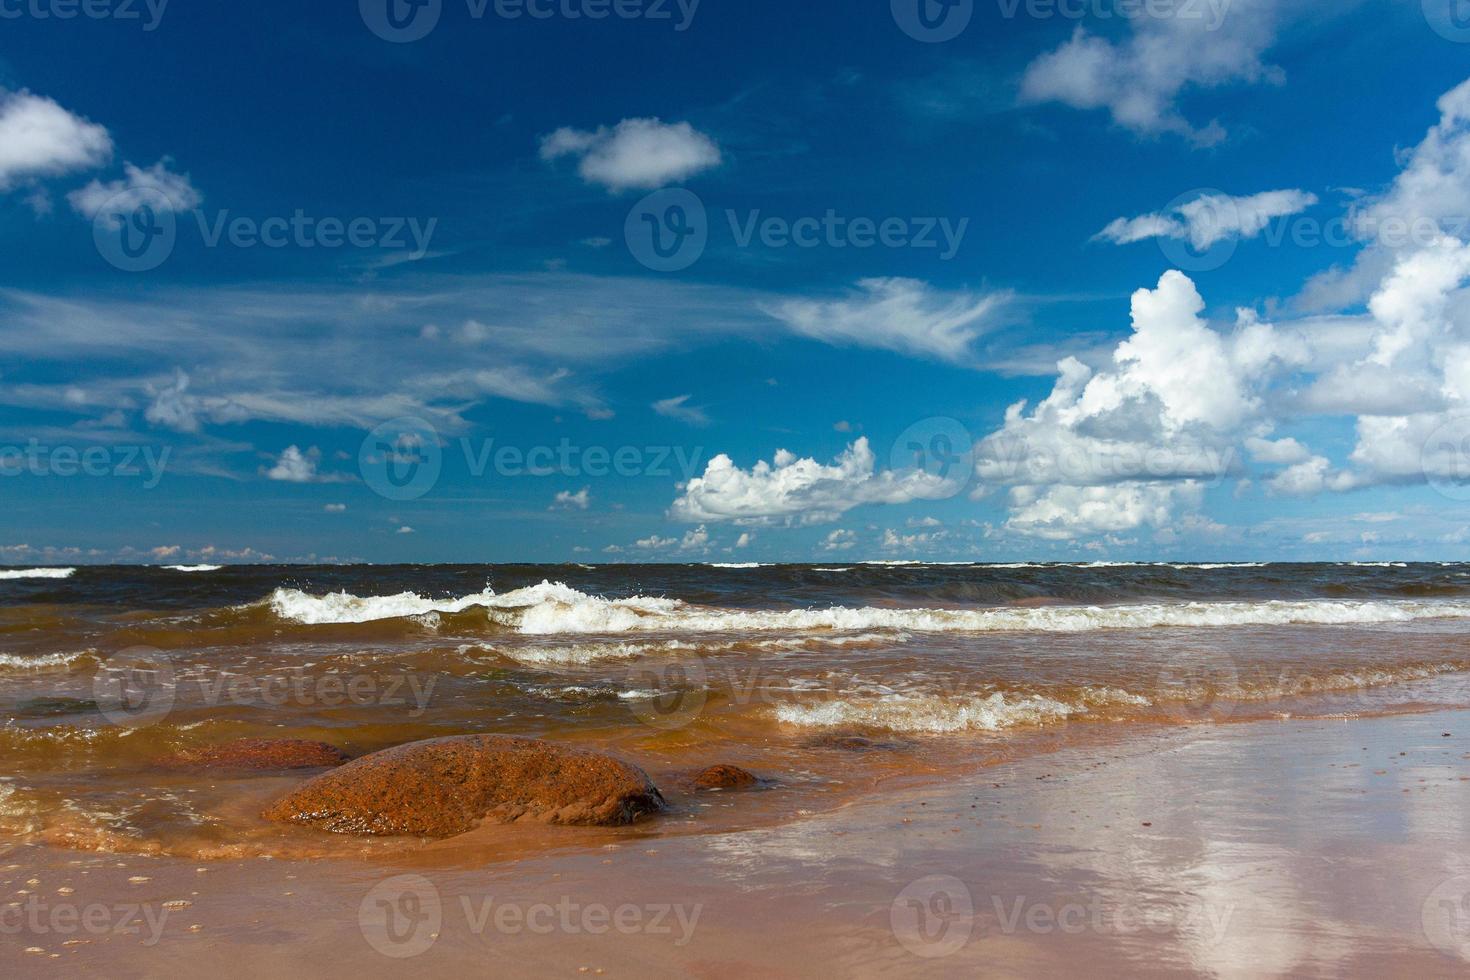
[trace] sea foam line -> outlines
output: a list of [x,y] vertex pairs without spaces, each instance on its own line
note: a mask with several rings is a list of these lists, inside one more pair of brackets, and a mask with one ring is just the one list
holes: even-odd
[[1470,619],[1470,600],[1286,600],[1124,604],[1108,606],[1068,606],[949,609],[849,607],[784,610],[742,610],[690,605],[675,599],[639,596],[610,599],[587,595],[561,583],[547,583],[499,594],[489,590],[457,598],[434,599],[407,592],[391,596],[361,597],[342,592],[317,597],[294,589],[277,589],[266,602],[279,618],[307,625],[365,622],[484,607],[491,622],[530,635],[643,632],[702,633],[762,631],[861,631],[879,629],[937,633],[1034,632],[1072,633],[1106,629],[1191,628],[1286,625],[1360,625],[1399,623],[1425,619]]
[[76,573],[76,568],[35,568],[33,569],[14,569],[0,570],[0,580],[33,579],[66,579],[71,577]]

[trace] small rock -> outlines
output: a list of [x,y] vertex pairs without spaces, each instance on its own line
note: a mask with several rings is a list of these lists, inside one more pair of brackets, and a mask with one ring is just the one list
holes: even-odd
[[707,768],[695,774],[692,779],[692,785],[697,790],[735,790],[752,788],[761,785],[763,781],[752,773],[742,768],[725,764],[718,764]]

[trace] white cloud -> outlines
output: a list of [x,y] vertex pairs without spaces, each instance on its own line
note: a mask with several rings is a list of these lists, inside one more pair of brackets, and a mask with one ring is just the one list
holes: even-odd
[[585,487],[574,493],[570,491],[560,491],[555,496],[551,509],[566,509],[587,510],[590,505],[590,487]]
[[1173,4],[1168,15],[1131,18],[1132,34],[1115,42],[1091,34],[1079,27],[1068,42],[1034,60],[1023,73],[1021,100],[1032,103],[1058,102],[1079,109],[1106,109],[1117,124],[1139,135],[1181,134],[1199,146],[1217,143],[1226,135],[1217,122],[1197,127],[1182,116],[1175,103],[1186,90],[1218,88],[1231,84],[1279,84],[1285,80],[1281,70],[1264,62],[1263,55],[1275,41],[1280,19],[1281,0],[1236,0],[1229,4]]
[[1126,244],[1157,237],[1188,240],[1196,250],[1203,251],[1217,242],[1232,238],[1254,239],[1274,218],[1299,213],[1319,202],[1315,195],[1298,189],[1269,191],[1240,197],[1221,194],[1203,194],[1164,213],[1147,214],[1132,218],[1116,218],[1094,237],[1118,244]]
[[736,549],[743,549],[748,547],[753,543],[755,536],[748,532],[742,532],[739,536],[733,547]]
[[414,528],[407,526],[400,526],[395,533],[399,535],[407,535],[416,533]]
[[1304,445],[1292,438],[1284,438],[1274,441],[1257,437],[1250,437],[1245,440],[1245,446],[1254,461],[1262,463],[1280,465],[1292,465],[1308,461],[1312,454]]
[[718,143],[686,122],[667,124],[656,118],[629,118],[611,128],[601,127],[593,132],[564,127],[542,138],[540,152],[542,159],[550,161],[565,156],[580,157],[579,174],[587,182],[602,185],[614,193],[629,189],[653,189],[681,181],[719,165],[722,159]]
[[303,453],[295,444],[286,448],[278,458],[274,466],[265,473],[270,480],[301,483],[312,482],[317,479],[317,467],[320,457],[320,451],[314,447]]
[[829,533],[822,542],[820,546],[822,550],[830,552],[849,550],[856,545],[856,534],[850,530],[844,529],[838,529]]
[[662,416],[675,419],[696,426],[703,426],[709,424],[709,419],[704,409],[696,406],[690,406],[686,403],[693,396],[687,394],[655,401],[651,406],[656,413]]
[[166,205],[168,210],[179,212],[193,210],[204,200],[192,185],[188,176],[173,173],[168,169],[169,161],[165,159],[144,170],[130,163],[124,163],[124,179],[103,183],[95,179],[84,187],[68,194],[67,198],[74,210],[90,220],[105,207],[111,207],[118,212],[129,212],[144,204],[160,207]]
[[789,300],[761,307],[795,332],[830,344],[875,347],[962,364],[973,360],[972,344],[995,325],[1009,295],[940,291],[918,280],[899,278],[871,278],[858,281],[857,290],[846,299],[833,301]]
[[1169,523],[1175,510],[1180,507],[1198,508],[1202,499],[1202,488],[1195,480],[1177,483],[1153,483],[1131,482],[1105,486],[1055,486],[1044,490],[1034,487],[1016,487],[1011,492],[1013,510],[1006,527],[1029,535],[1060,540],[1086,535],[1125,531],[1146,525],[1161,529]]
[[1321,456],[1313,456],[1281,471],[1266,481],[1267,491],[1275,495],[1308,497],[1317,495],[1328,489],[1349,489],[1354,484],[1347,475],[1331,473],[1329,460]]
[[330,503],[325,505],[323,509],[327,513],[343,513],[347,511],[347,505],[339,503]]
[[68,111],[52,100],[24,91],[0,94],[0,191],[9,190],[20,182],[35,178],[53,176],[102,166],[112,157],[113,143],[106,129]]
[[941,496],[953,488],[940,477],[917,470],[876,471],[876,459],[865,436],[852,444],[829,466],[810,458],[799,458],[784,449],[777,452],[771,462],[759,461],[749,470],[738,469],[728,455],[721,454],[710,460],[703,475],[690,481],[670,509],[671,518],[687,522],[734,521],[744,523],[767,523],[780,520],[796,524],[817,524],[836,520],[844,513],[860,505],[878,503],[894,504]]

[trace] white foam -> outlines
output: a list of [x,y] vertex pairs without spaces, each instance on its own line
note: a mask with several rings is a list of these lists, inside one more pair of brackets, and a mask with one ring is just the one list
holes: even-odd
[[81,658],[91,655],[94,651],[86,650],[33,656],[23,656],[7,654],[0,654],[0,668],[6,668],[40,670],[49,668],[67,666]]
[[164,570],[169,570],[186,573],[196,573],[211,572],[221,570],[224,566],[216,565],[202,564],[200,565],[175,565],[163,566]]
[[746,563],[707,563],[707,567],[725,569],[751,569],[765,567],[774,567],[768,564],[755,562],[748,562]]
[[1470,600],[1285,600],[954,609],[849,607],[785,610],[744,610],[692,605],[673,599],[638,596],[613,600],[587,595],[563,584],[546,583],[501,594],[490,591],[452,599],[428,599],[413,593],[363,598],[340,592],[318,598],[293,589],[277,589],[267,602],[279,617],[303,624],[356,623],[485,607],[491,621],[529,635],[645,632],[712,633],[839,631],[853,633],[876,630],[941,633],[994,632],[1083,632],[1106,629],[1193,628],[1282,625],[1353,625],[1399,623],[1425,619],[1470,619]]
[[998,731],[1022,725],[1039,725],[1063,720],[1076,713],[1085,713],[1085,708],[1069,706],[1058,701],[1035,695],[1008,699],[1000,692],[989,695],[958,699],[901,694],[868,700],[837,699],[810,705],[782,705],[774,711],[779,721],[793,725],[816,728],[853,727],[881,728],[897,732],[944,733],[963,731]]
[[76,573],[76,568],[35,568],[33,569],[18,569],[0,570],[0,580],[33,579],[66,579],[71,577]]

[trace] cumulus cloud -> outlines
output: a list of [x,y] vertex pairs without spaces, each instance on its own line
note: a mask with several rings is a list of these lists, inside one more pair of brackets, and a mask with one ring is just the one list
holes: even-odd
[[651,406],[656,413],[662,416],[678,420],[694,426],[703,426],[709,424],[709,419],[704,409],[687,404],[692,395],[687,394],[655,401]]
[[952,488],[942,477],[917,470],[877,470],[875,456],[865,436],[852,444],[828,466],[780,449],[771,462],[759,461],[749,471],[737,467],[729,456],[722,453],[710,460],[703,475],[690,481],[671,507],[670,517],[688,523],[727,521],[761,523],[817,524],[834,521],[851,509],[868,503],[896,504],[946,495]]
[[856,545],[856,535],[853,531],[845,529],[839,529],[831,532],[824,538],[820,545],[822,550],[832,552],[849,550]]
[[320,451],[314,447],[303,453],[297,445],[290,445],[282,452],[273,467],[266,471],[267,478],[276,481],[303,483],[313,482],[318,479],[317,468],[320,457]]
[[629,118],[611,128],[601,127],[593,132],[564,127],[542,138],[540,148],[541,159],[551,161],[568,155],[579,159],[578,172],[587,183],[599,184],[616,193],[629,189],[653,189],[682,181],[719,165],[723,158],[715,140],[684,122],[667,124],[656,118]]
[[1200,483],[1191,480],[1178,483],[1127,482],[1105,486],[1056,486],[1045,489],[1030,486],[1013,488],[1011,494],[1013,510],[1007,526],[1014,530],[1039,537],[1062,540],[1084,535],[1111,533],[1135,529],[1143,525],[1162,528],[1168,524],[1179,506],[1198,508],[1203,497]]
[[791,300],[765,305],[761,308],[799,334],[832,344],[874,347],[962,364],[973,360],[973,342],[998,324],[999,314],[1010,297],[1004,293],[980,294],[940,291],[919,280],[900,278],[871,278],[858,281],[856,290],[844,299],[829,301]]
[[1279,0],[1237,0],[1229,5],[1173,4],[1169,15],[1131,18],[1131,35],[1113,42],[1078,28],[1066,43],[1034,60],[1025,71],[1021,86],[1021,100],[1032,103],[1057,102],[1077,109],[1106,110],[1116,124],[1142,136],[1177,133],[1199,146],[1217,143],[1227,135],[1216,121],[1200,126],[1185,120],[1176,103],[1187,90],[1217,88],[1233,84],[1281,84],[1284,72],[1262,60],[1276,38],[1285,4]]
[[165,158],[146,170],[125,162],[123,179],[107,182],[94,180],[84,187],[69,194],[67,198],[74,210],[86,218],[92,218],[106,206],[117,212],[129,212],[143,205],[179,212],[192,210],[202,203],[202,195],[193,187],[188,176],[174,173],[169,169],[169,162]]
[[24,91],[0,94],[0,191],[10,190],[19,183],[35,178],[55,176],[102,166],[110,160],[113,150],[112,140],[106,129],[66,110],[53,100]]
[[1221,194],[1203,194],[1166,212],[1147,214],[1132,218],[1116,218],[1093,238],[1125,244],[1158,237],[1186,240],[1200,252],[1220,241],[1233,238],[1253,239],[1275,218],[1299,213],[1316,204],[1317,196],[1303,191],[1291,189],[1271,191],[1240,197]]
[[1202,483],[1219,480],[1238,468],[1235,447],[1252,426],[1263,425],[1263,394],[1275,372],[1303,362],[1308,354],[1301,342],[1242,310],[1228,335],[1212,329],[1201,317],[1205,303],[1191,280],[1178,271],[1164,273],[1155,289],[1139,289],[1131,298],[1133,334],[1115,348],[1109,366],[1096,371],[1072,357],[1062,360],[1052,393],[1028,413],[1025,400],[1009,406],[1003,427],[977,443],[976,458],[982,493],[997,484],[1011,487],[1011,529],[1051,537],[1122,531],[1142,525],[1162,526],[1172,509],[1198,505]]
[[584,487],[577,492],[565,491],[560,491],[555,496],[551,509],[579,510],[586,511],[590,505],[590,487]]

